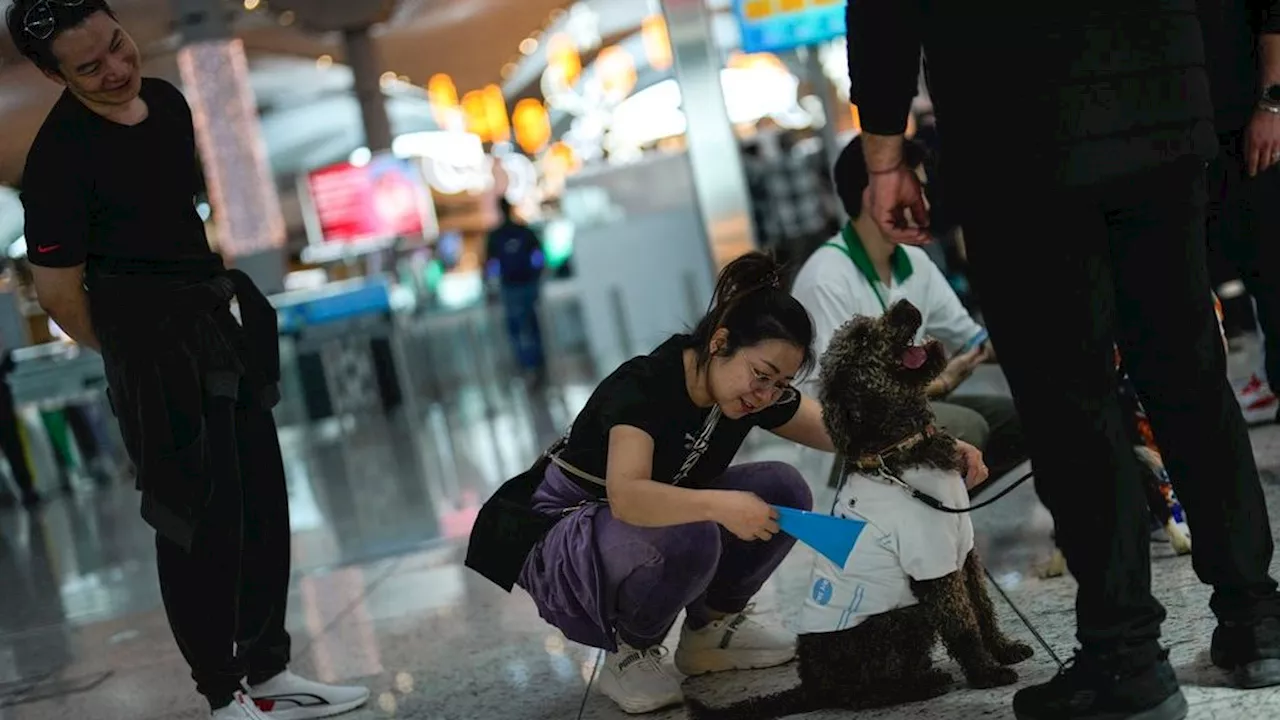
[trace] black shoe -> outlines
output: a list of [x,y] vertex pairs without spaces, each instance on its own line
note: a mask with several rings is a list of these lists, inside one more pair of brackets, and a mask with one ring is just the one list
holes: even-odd
[[1048,683],[1019,690],[1013,700],[1014,715],[1019,720],[1181,720],[1187,716],[1188,705],[1167,658],[1167,652],[1162,652],[1155,663],[1134,669],[1122,669],[1116,662],[1082,650]]
[[1215,630],[1211,642],[1210,657],[1214,665],[1229,672],[1235,684],[1243,689],[1253,689],[1280,685],[1280,619],[1269,617],[1255,623],[1221,622]]

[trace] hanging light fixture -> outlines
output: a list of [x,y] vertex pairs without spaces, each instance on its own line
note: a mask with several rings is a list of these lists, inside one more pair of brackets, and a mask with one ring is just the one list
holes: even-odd
[[660,14],[653,14],[644,18],[641,29],[643,45],[649,65],[656,70],[667,70],[673,65],[673,55],[667,25],[664,17]]
[[512,124],[517,144],[528,154],[536,154],[545,148],[551,137],[552,131],[548,112],[541,102],[533,98],[524,98],[516,103],[512,117]]
[[596,58],[595,67],[601,86],[607,96],[619,101],[626,98],[634,88],[637,82],[637,73],[634,60],[629,52],[623,48],[615,45],[604,48]]
[[485,87],[482,92],[484,97],[486,122],[490,135],[490,142],[505,142],[510,139],[510,127],[505,100],[500,87],[494,83]]
[[461,105],[466,121],[466,127],[467,131],[478,136],[482,142],[492,142],[492,135],[489,124],[488,104],[483,91],[475,90],[465,93],[461,100]]
[[439,73],[432,76],[427,82],[427,92],[434,120],[441,127],[446,127],[451,117],[459,107],[459,99],[456,87],[451,77],[443,73]]

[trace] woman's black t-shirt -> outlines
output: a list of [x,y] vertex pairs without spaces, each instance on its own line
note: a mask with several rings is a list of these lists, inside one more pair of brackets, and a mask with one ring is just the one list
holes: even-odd
[[735,420],[715,414],[716,422],[710,423],[713,408],[698,408],[688,395],[682,352],[689,344],[689,336],[676,335],[649,354],[631,359],[600,383],[574,422],[566,446],[559,454],[565,462],[597,477],[605,477],[609,432],[616,425],[633,426],[649,434],[654,440],[652,480],[692,487],[704,486],[725,472],[752,427],[772,429],[782,426],[793,418],[799,407],[799,394],[789,391],[777,404]]

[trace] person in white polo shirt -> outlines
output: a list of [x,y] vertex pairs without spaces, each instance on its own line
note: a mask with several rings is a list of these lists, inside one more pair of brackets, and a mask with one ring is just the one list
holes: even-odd
[[[894,243],[882,237],[874,221],[862,212],[868,181],[860,138],[855,137],[838,157],[833,173],[836,190],[851,221],[831,240],[818,248],[799,269],[791,291],[812,316],[815,325],[814,352],[820,359],[836,329],[856,315],[878,316],[898,300],[906,299],[919,308],[924,317],[921,332],[939,340],[953,357],[942,375],[928,389],[938,425],[956,437],[982,449],[994,479],[1010,471],[1026,458],[1021,426],[1012,398],[1006,395],[951,394],[981,364],[995,357],[985,330],[969,314],[939,268],[922,248]],[[905,162],[923,177],[926,149],[911,141],[905,147]],[[818,372],[814,372],[799,386],[802,391],[816,397]]]

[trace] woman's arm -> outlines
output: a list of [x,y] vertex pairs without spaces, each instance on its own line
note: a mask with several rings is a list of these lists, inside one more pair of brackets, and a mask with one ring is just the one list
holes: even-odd
[[652,437],[644,431],[631,426],[617,425],[610,430],[606,479],[606,485],[610,507],[615,518],[629,524],[644,527],[666,527],[708,521],[716,522],[743,540],[768,540],[779,531],[776,511],[750,492],[684,488],[651,480],[654,445]]
[[811,397],[801,394],[799,407],[790,421],[772,430],[774,434],[798,444],[824,451],[834,453],[836,449],[824,425],[821,405]]
[[[820,404],[810,397],[802,395],[799,408],[792,420],[773,430],[774,434],[802,445],[829,452],[838,452],[822,420],[822,410]],[[964,475],[967,487],[971,489],[986,481],[989,471],[984,462],[982,452],[968,443],[957,441],[957,451],[965,463],[966,469]]]

